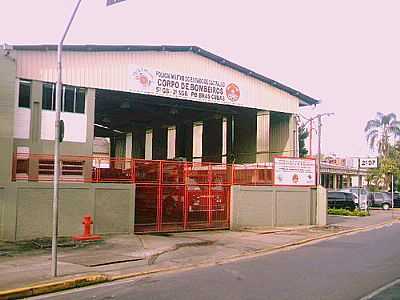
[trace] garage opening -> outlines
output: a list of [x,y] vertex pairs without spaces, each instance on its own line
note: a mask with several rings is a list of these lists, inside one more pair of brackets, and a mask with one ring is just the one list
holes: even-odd
[[226,163],[241,162],[256,162],[256,122],[257,110],[231,106],[172,99],[162,97],[103,90],[96,90],[95,115],[95,163],[101,179],[108,178],[112,181],[135,178],[136,189],[135,202],[135,232],[158,232],[229,227],[229,210],[230,188],[232,180],[232,168]]

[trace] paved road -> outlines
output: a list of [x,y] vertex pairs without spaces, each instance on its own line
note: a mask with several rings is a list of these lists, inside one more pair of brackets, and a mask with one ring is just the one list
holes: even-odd
[[294,299],[298,300],[307,299],[359,299],[386,284],[400,277],[400,224],[389,226],[375,230],[342,237],[291,250],[217,266],[197,269],[191,271],[153,276],[124,282],[119,282],[46,296],[38,297],[37,299],[180,299],[227,299],[231,300],[240,299]]

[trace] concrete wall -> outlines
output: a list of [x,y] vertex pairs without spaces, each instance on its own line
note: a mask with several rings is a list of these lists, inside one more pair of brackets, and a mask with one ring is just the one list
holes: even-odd
[[[124,233],[133,232],[134,218],[134,186],[130,184],[60,184],[59,220],[59,236],[70,236],[82,233],[82,219],[85,214],[90,214],[94,220],[94,232],[99,234],[110,233]],[[0,212],[3,206],[2,229],[0,239],[10,241],[31,239],[40,237],[51,236],[52,224],[52,183],[15,182],[3,190],[2,197],[0,188]]]
[[[324,206],[326,215],[326,197],[320,200],[315,189],[299,187],[288,187],[256,186],[232,186],[231,211],[231,229],[238,229],[248,227],[264,227],[310,225],[321,225],[317,222],[323,222],[323,218]],[[323,197],[323,190],[319,196]]]

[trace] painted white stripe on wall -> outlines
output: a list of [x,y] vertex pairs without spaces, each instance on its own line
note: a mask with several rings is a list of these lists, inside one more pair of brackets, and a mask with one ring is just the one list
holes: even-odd
[[[65,128],[64,137],[64,141],[84,143],[86,142],[87,132],[87,118],[86,114],[71,113],[65,112],[61,112],[61,119],[64,120]],[[41,140],[54,140],[55,128],[54,126],[55,122],[55,111],[42,110],[41,117],[42,115],[41,126]]]
[[14,126],[14,136],[15,138],[24,139],[29,139],[30,137],[31,112],[31,109],[27,108],[23,108],[17,107],[15,111]]

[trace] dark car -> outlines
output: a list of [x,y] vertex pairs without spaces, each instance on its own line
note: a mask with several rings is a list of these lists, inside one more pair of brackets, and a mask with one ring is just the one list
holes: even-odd
[[367,196],[368,201],[372,207],[380,207],[385,210],[387,210],[391,208],[392,206],[392,202],[391,193],[383,192],[369,192]]
[[328,208],[342,208],[352,210],[354,210],[356,206],[355,201],[355,196],[354,194],[350,192],[337,191],[335,192],[329,192],[327,193],[328,203]]
[[[396,208],[400,208],[400,194],[398,192],[394,192],[393,197],[394,195],[394,207]],[[391,200],[392,194],[391,192],[385,192],[385,194],[387,194],[390,198]]]

